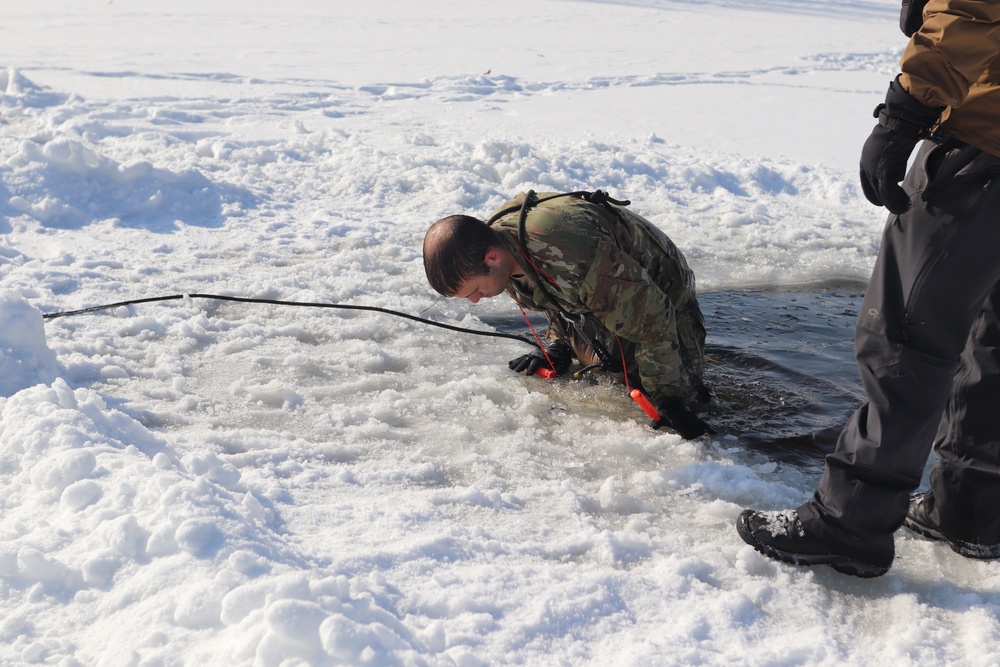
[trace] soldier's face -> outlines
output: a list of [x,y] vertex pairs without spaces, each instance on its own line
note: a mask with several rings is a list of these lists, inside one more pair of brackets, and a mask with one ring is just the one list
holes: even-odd
[[501,276],[501,272],[494,266],[489,266],[489,273],[482,275],[474,276],[463,281],[453,296],[466,299],[475,304],[484,298],[491,298],[497,296],[505,291],[509,276]]
[[504,292],[511,279],[513,270],[516,265],[510,253],[495,247],[490,247],[484,257],[484,264],[488,269],[486,273],[465,279],[452,296],[467,299],[474,304],[484,298],[492,298]]

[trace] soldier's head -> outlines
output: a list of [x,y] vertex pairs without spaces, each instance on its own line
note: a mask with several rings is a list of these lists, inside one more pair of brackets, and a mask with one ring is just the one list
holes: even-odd
[[516,265],[512,257],[502,244],[496,231],[478,219],[462,215],[454,215],[442,219],[433,224],[425,235],[423,246],[423,257],[425,272],[430,284],[437,292],[450,297],[466,298],[475,303],[481,299],[496,296],[505,290]]

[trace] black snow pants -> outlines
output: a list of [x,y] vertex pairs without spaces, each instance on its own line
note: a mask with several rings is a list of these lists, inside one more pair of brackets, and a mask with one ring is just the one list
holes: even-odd
[[855,344],[857,361],[867,400],[847,422],[834,452],[827,457],[824,472],[813,497],[797,511],[807,531],[839,553],[874,562],[891,562],[894,555],[893,532],[903,524],[911,492],[918,487],[933,444],[941,455],[931,473],[934,509],[947,535],[985,544],[1000,543],[1000,322],[1000,158],[960,142],[948,139],[942,146],[924,141],[903,184],[913,203],[908,213],[889,216],[875,267],[858,316]]

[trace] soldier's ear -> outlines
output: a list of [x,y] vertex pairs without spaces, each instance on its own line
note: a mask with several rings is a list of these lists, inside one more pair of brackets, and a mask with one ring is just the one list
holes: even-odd
[[483,259],[484,263],[491,266],[496,265],[500,261],[501,257],[500,250],[494,246],[490,246],[486,251]]

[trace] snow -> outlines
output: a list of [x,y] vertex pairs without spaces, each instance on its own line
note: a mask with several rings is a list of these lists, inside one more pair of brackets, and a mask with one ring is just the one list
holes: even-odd
[[137,0],[8,0],[0,11],[0,532],[0,663],[7,665],[301,665],[998,664],[1000,570],[902,531],[892,572],[871,581],[771,562],[740,541],[733,524],[742,507],[795,507],[811,493],[816,475],[733,446],[725,436],[698,443],[644,429],[644,419],[618,387],[518,378],[505,365],[524,345],[450,333],[379,314],[225,303],[189,298],[43,322],[42,314],[137,298],[198,292],[380,306],[483,330],[516,313],[508,299],[471,305],[438,298],[424,280],[419,246],[429,222],[456,212],[482,215],[519,190],[607,189],[669,232],[688,256],[703,291],[867,278],[884,219],[856,186],[856,157],[902,50],[895,0],[862,0],[830,6],[801,1],[543,0],[329,3],[316,0],[142,3]]

